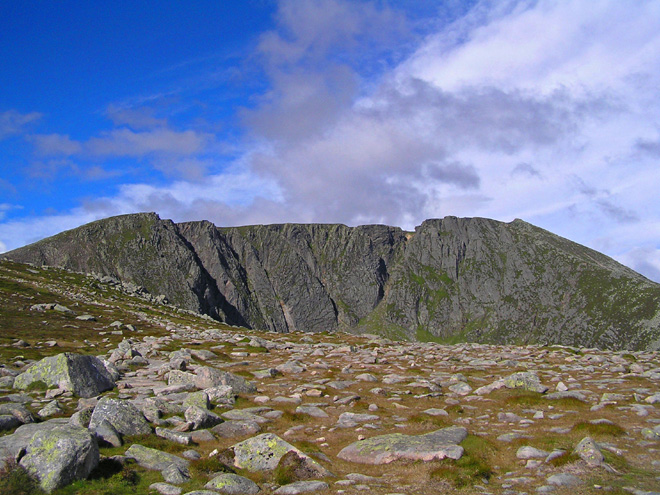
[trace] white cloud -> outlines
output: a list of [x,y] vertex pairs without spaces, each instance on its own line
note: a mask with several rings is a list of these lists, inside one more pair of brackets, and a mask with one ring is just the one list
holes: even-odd
[[92,137],[86,144],[86,148],[91,154],[104,155],[140,157],[147,155],[160,153],[178,155],[190,155],[203,151],[208,142],[214,138],[210,135],[199,133],[191,130],[177,131],[162,128],[140,132],[136,132],[126,128],[110,130],[99,137]]
[[0,140],[12,135],[22,133],[28,125],[38,120],[42,117],[42,113],[34,112],[23,114],[15,110],[7,110],[9,111],[0,112]]
[[[616,257],[659,281],[660,204],[657,200],[660,98],[660,1],[623,2],[612,0],[480,1],[464,16],[419,41],[410,57],[372,77],[379,57],[409,33],[407,23],[394,11],[373,2],[287,0],[280,3],[277,29],[263,35],[256,51],[272,86],[240,115],[251,140],[245,142],[242,158],[228,171],[213,176],[215,136],[191,130],[172,130],[150,114],[114,114],[115,123],[133,127],[113,129],[82,144],[84,152],[99,157],[119,156],[150,159],[151,165],[183,179],[166,186],[140,184],[122,186],[118,195],[91,202],[54,222],[16,224],[11,232],[0,223],[0,240],[27,238],[29,231],[45,235],[79,215],[79,220],[150,209],[177,220],[206,218],[219,224],[300,221],[358,223],[382,222],[410,228],[429,216],[484,216],[506,221],[521,218]],[[64,140],[53,140],[52,146],[69,144]]]

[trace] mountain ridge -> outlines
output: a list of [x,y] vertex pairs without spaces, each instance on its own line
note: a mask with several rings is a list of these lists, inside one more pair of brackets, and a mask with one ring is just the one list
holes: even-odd
[[426,220],[412,232],[384,225],[350,227],[340,224],[278,224],[220,228],[207,221],[175,223],[150,212],[102,219],[2,255],[9,259],[108,275],[143,286],[153,294],[163,294],[176,305],[243,327],[283,332],[299,330],[313,332],[344,330],[359,333],[378,333],[397,339],[450,342],[467,340],[490,343],[552,343],[622,349],[655,349],[660,347],[660,286],[605,255],[517,219],[509,223],[482,218],[449,217]]

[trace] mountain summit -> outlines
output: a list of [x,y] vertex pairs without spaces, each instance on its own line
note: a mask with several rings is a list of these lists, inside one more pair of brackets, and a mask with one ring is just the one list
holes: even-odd
[[315,332],[343,330],[360,333],[376,333],[399,339],[448,342],[473,341],[488,343],[549,343],[619,349],[660,349],[660,286],[606,256],[520,220],[507,223],[481,218],[446,218],[426,220],[412,232],[383,225],[349,226],[333,224],[284,224],[221,228],[207,221],[176,223],[149,212],[102,219],[2,255],[15,261],[58,266],[77,271],[107,275],[145,287],[151,294],[164,294],[172,303],[235,325],[280,332],[297,331]]

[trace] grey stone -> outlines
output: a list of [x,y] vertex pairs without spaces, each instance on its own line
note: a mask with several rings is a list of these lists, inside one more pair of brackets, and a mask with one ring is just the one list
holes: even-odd
[[399,459],[418,460],[424,461],[439,460],[444,458],[459,459],[463,453],[463,448],[457,445],[466,438],[467,432],[466,428],[453,426],[422,435],[404,435],[399,433],[378,436],[356,442],[346,447],[339,452],[338,457],[347,461],[365,464],[386,464]]
[[248,420],[229,420],[212,428],[213,433],[214,433],[221,437],[228,438],[232,438],[257,434],[261,431],[261,428],[257,422]]
[[339,417],[337,424],[337,426],[344,428],[353,427],[357,426],[361,423],[365,423],[371,421],[375,421],[380,419],[380,417],[376,415],[356,413],[344,412]]
[[131,403],[125,400],[104,397],[98,403],[95,408],[90,420],[89,428],[94,429],[101,424],[102,420],[107,420],[121,435],[126,436],[144,434],[148,434],[152,432],[151,428],[141,412]]
[[70,426],[63,426],[53,429],[35,433],[26,449],[26,455],[20,460],[20,465],[37,478],[42,489],[48,493],[58,488],[65,486],[78,479],[86,479],[99,462],[99,451],[95,440],[86,429]]
[[190,393],[183,402],[183,407],[187,408],[191,406],[196,406],[203,409],[210,409],[210,403],[208,395],[202,391]]
[[234,465],[239,468],[245,469],[251,472],[268,471],[274,470],[283,456],[289,452],[295,452],[300,456],[309,459],[308,466],[317,470],[320,478],[330,473],[322,466],[295,447],[272,433],[265,433],[236,444],[232,448],[234,455]]
[[187,468],[179,464],[171,463],[161,471],[162,476],[166,482],[176,485],[185,483],[189,481],[191,477]]
[[221,385],[230,386],[235,394],[250,394],[256,392],[256,386],[250,382],[239,376],[232,373],[208,367],[201,367],[196,370],[194,378],[194,383],[197,388],[204,389],[221,386]]
[[63,410],[60,406],[57,400],[53,400],[48,403],[41,409],[37,413],[38,417],[45,418],[63,413]]
[[181,432],[170,430],[165,428],[157,427],[155,430],[155,434],[160,437],[166,439],[170,441],[184,445],[189,445],[193,443],[192,436],[189,432]]
[[8,415],[0,414],[0,431],[5,431],[13,429],[21,425],[22,424],[20,420],[14,416]]
[[139,465],[147,469],[153,470],[162,471],[172,464],[174,464],[182,470],[187,470],[189,466],[189,461],[178,456],[155,449],[150,448],[137,444],[132,444],[126,452],[125,456],[136,460]]
[[518,449],[516,453],[516,458],[526,460],[531,459],[545,459],[550,453],[537,448],[529,446],[523,446]]
[[227,385],[221,385],[219,386],[207,388],[203,390],[208,396],[210,401],[217,404],[228,405],[234,405],[236,401],[236,394],[231,386]]
[[182,489],[167,483],[160,482],[158,483],[154,483],[149,486],[149,489],[157,491],[162,495],[181,495]]
[[97,357],[67,353],[63,353],[55,356],[47,357],[36,363],[27,370],[16,377],[14,383],[14,389],[25,389],[31,384],[40,380],[50,386],[58,387],[71,392],[80,397],[94,397],[105,391],[115,387],[115,383],[103,364]]
[[204,486],[206,488],[218,491],[230,495],[254,495],[260,491],[260,489],[256,483],[244,477],[230,473],[224,473],[215,477]]
[[40,431],[47,431],[64,426],[68,426],[68,419],[64,418],[57,418],[38,423],[29,423],[18,427],[14,433],[8,435],[0,436],[0,459],[7,457],[17,459],[21,451],[26,448],[33,436]]
[[320,408],[316,406],[298,406],[295,411],[296,413],[305,414],[313,417],[322,419],[324,418],[328,418],[329,416],[325,411]]
[[123,443],[121,435],[113,426],[107,419],[103,419],[93,430],[94,434],[102,445],[104,442],[114,447],[120,447]]
[[545,393],[549,388],[543,385],[542,385],[538,376],[535,372],[530,371],[526,372],[516,372],[504,379],[504,384],[506,388],[515,389],[519,389],[541,393]]
[[583,484],[582,480],[576,476],[571,474],[565,473],[558,474],[554,474],[547,478],[547,482],[552,485],[561,486],[577,486]]
[[185,419],[193,424],[193,429],[211,428],[223,422],[223,419],[214,413],[196,406],[189,406],[185,412]]
[[327,483],[320,481],[299,481],[280,487],[272,493],[279,495],[297,495],[302,493],[317,492],[330,489]]
[[36,419],[29,409],[22,404],[0,404],[0,415],[9,414],[13,416],[17,419],[23,424],[34,423]]
[[591,437],[585,437],[579,442],[574,451],[574,452],[590,466],[595,467],[602,465],[604,461],[604,457],[599,447]]

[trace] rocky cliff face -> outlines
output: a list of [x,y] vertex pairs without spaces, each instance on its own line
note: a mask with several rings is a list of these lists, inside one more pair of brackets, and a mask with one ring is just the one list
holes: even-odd
[[121,216],[95,222],[5,254],[10,259],[114,276],[145,287],[153,294],[164,294],[178,306],[205,313],[236,325],[282,332],[297,330],[312,332],[343,330],[376,333],[398,338],[451,342],[464,340],[494,343],[545,343],[635,349],[660,347],[660,286],[601,254],[519,220],[507,224],[480,218],[427,220],[412,233],[379,224],[351,228],[343,225],[296,224],[219,228],[208,222],[174,223],[151,213]]

